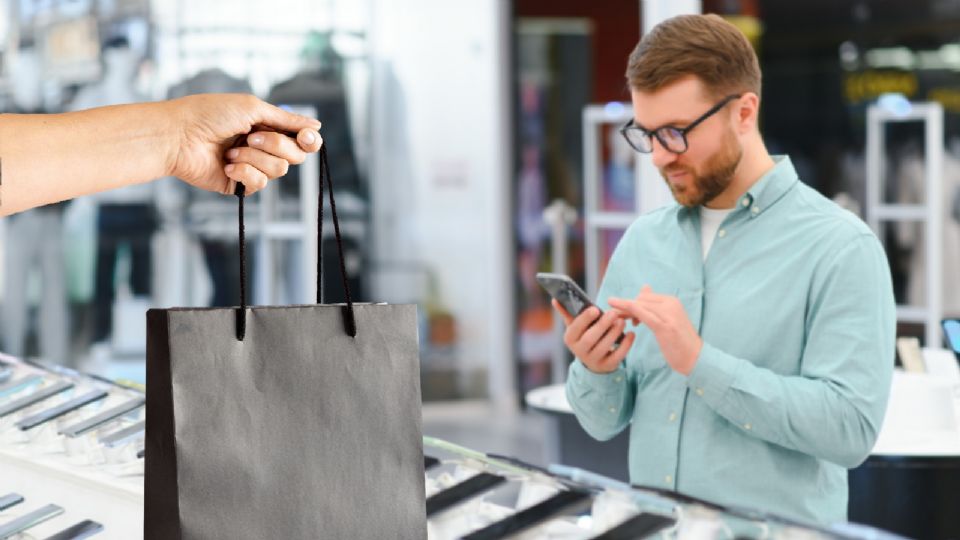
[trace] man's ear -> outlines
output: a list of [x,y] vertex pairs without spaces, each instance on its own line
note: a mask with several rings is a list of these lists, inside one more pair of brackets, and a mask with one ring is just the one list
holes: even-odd
[[737,132],[742,135],[756,128],[758,121],[760,98],[755,93],[747,92],[736,101],[735,118]]

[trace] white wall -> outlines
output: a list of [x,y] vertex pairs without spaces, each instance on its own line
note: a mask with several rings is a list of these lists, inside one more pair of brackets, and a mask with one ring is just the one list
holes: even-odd
[[456,316],[460,330],[461,369],[490,368],[490,393],[496,402],[509,403],[514,389],[510,322],[511,313],[509,177],[508,112],[506,76],[509,65],[506,54],[506,1],[470,0],[451,2],[444,0],[374,0],[372,101],[374,228],[376,257],[385,261],[423,262],[438,275],[443,302]]

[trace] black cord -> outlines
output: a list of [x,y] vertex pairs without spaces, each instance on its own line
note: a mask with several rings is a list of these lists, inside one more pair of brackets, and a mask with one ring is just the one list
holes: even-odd
[[[340,230],[333,191],[333,184],[329,169],[326,146],[322,146],[320,152],[320,180],[317,238],[318,259],[317,276],[317,304],[323,304],[323,289],[322,270],[323,252],[322,247],[324,214],[323,195],[325,183],[328,185],[328,192],[334,226],[342,280],[346,298],[346,304],[344,314],[344,323],[346,332],[352,337],[356,337],[357,331],[353,305],[346,271]],[[239,218],[240,278],[240,306],[236,312],[236,336],[239,341],[243,341],[245,336],[247,303],[244,210],[245,186],[238,182],[235,189],[235,194],[238,198]]]
[[244,212],[245,186],[238,182],[235,189],[235,194],[238,198],[239,206],[239,237],[240,259],[240,306],[236,314],[236,333],[238,341],[243,341],[245,336],[246,324],[246,278],[245,237]]
[[[345,328],[350,337],[356,337],[357,331],[353,307],[345,265],[341,236],[333,191],[334,187],[329,167],[326,146],[324,144],[320,150],[320,207],[318,223],[318,253],[322,253],[321,247],[322,243],[323,205],[322,200],[324,183],[323,179],[326,175],[328,187],[328,192],[334,226],[342,280],[346,297]],[[322,267],[318,267],[318,298],[322,289],[322,282],[321,275]],[[318,255],[318,261],[322,261],[322,257]]]

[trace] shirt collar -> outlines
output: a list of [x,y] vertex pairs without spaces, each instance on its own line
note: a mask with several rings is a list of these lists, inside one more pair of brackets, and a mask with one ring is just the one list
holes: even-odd
[[742,208],[750,212],[751,218],[755,218],[772,206],[790,190],[799,180],[797,173],[789,157],[784,155],[772,156],[775,165],[766,173],[744,194],[737,201],[737,208]]
[[[778,201],[799,181],[798,175],[789,157],[785,155],[771,156],[774,162],[774,166],[756,181],[750,189],[738,199],[733,210],[743,210],[749,212],[751,218],[756,218]],[[679,208],[677,215],[678,220],[693,218],[699,219],[699,209],[684,207],[678,204]]]

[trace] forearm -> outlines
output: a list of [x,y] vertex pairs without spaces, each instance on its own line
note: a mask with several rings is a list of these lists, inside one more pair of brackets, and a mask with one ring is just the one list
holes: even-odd
[[589,371],[578,359],[571,365],[566,386],[566,397],[583,429],[594,438],[600,440],[608,440],[620,433],[631,421],[635,395],[631,390],[634,386],[629,381],[627,370],[621,365],[616,371],[606,374],[596,374]]
[[847,381],[781,375],[705,345],[704,351],[688,381],[692,392],[691,397],[702,399],[716,412],[744,434],[851,468],[859,464],[869,455],[878,435],[886,402],[886,391],[889,381],[880,362],[865,362],[864,368],[875,372],[867,376],[875,381],[870,386],[860,387]]
[[71,113],[44,115],[0,115],[0,215],[5,215],[83,195],[147,181],[169,174],[178,138],[178,125],[173,112],[166,102],[105,107]]

